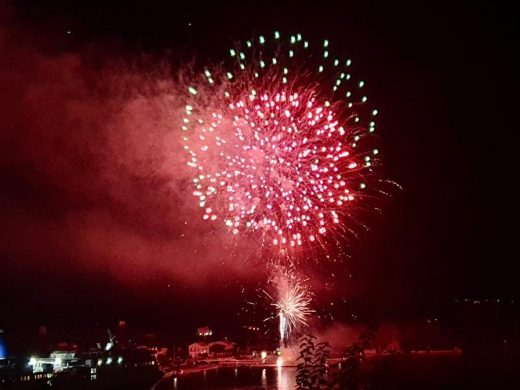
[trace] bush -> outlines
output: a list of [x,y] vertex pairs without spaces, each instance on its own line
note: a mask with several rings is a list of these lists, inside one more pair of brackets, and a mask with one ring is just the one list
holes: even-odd
[[296,382],[296,390],[309,390],[326,389],[330,387],[327,379],[327,361],[330,351],[330,346],[328,342],[315,343],[316,337],[307,334],[300,339],[300,354],[298,358]]

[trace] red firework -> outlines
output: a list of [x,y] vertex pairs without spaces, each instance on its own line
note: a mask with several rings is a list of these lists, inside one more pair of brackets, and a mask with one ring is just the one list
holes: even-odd
[[290,37],[284,42],[276,31],[270,47],[263,36],[241,45],[229,51],[234,61],[230,69],[205,70],[201,77],[204,82],[193,82],[188,89],[190,93],[185,109],[186,113],[182,127],[184,147],[188,153],[187,165],[193,169],[193,194],[202,210],[202,219],[223,225],[234,235],[259,235],[265,244],[282,249],[308,245],[325,245],[326,237],[342,235],[351,229],[352,211],[364,197],[374,181],[373,167],[378,163],[378,150],[372,146],[368,136],[374,131],[377,111],[367,106],[363,81],[354,82],[350,72],[351,60],[332,59],[329,53],[329,44],[326,40],[320,46],[319,63],[308,42],[298,34]]

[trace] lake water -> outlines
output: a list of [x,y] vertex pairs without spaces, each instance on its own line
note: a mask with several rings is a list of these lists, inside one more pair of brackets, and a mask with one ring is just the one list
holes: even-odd
[[220,368],[184,375],[177,378],[169,378],[160,383],[156,388],[159,390],[170,389],[188,390],[197,389],[211,389],[242,390],[246,389],[251,390],[255,389],[262,390],[293,390],[295,386],[296,369],[292,367],[240,367],[236,368],[224,367],[218,367]]
[[[495,389],[499,390],[520,389],[520,355],[513,357],[498,356],[493,354],[481,355],[450,355],[434,354],[412,355],[401,354],[392,358],[367,361],[364,368],[364,381],[369,384],[371,389],[380,390],[437,390],[441,389],[454,390],[484,390]],[[155,389],[160,390],[202,390],[206,389],[235,390],[294,390],[296,371],[295,367],[244,367],[226,367],[189,374],[163,380]]]

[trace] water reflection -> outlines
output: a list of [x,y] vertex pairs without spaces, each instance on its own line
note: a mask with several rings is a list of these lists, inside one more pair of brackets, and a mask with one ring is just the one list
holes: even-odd
[[218,369],[206,370],[194,373],[183,375],[177,378],[169,378],[161,382],[156,388],[158,390],[166,389],[185,390],[215,389],[244,390],[259,389],[266,390],[294,390],[296,382],[295,378],[297,370],[293,367],[244,367],[232,367],[228,368],[222,367]]
[[296,370],[291,368],[283,367],[277,367],[278,374],[277,387],[278,390],[286,390],[293,389],[296,385]]

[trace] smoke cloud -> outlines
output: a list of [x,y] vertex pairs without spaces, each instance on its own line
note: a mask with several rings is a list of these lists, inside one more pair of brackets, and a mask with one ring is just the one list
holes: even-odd
[[121,60],[99,45],[92,44],[77,51],[46,50],[37,45],[38,38],[15,22],[8,7],[0,10],[0,141],[0,212],[3,219],[0,246],[4,264],[12,263],[45,268],[49,257],[68,267],[93,268],[112,273],[117,279],[135,281],[157,274],[166,275],[191,285],[203,285],[209,280],[251,275],[253,271],[245,262],[255,247],[246,242],[238,246],[225,233],[202,223],[197,205],[192,199],[189,175],[180,143],[180,123],[183,98],[170,66],[150,59]]

